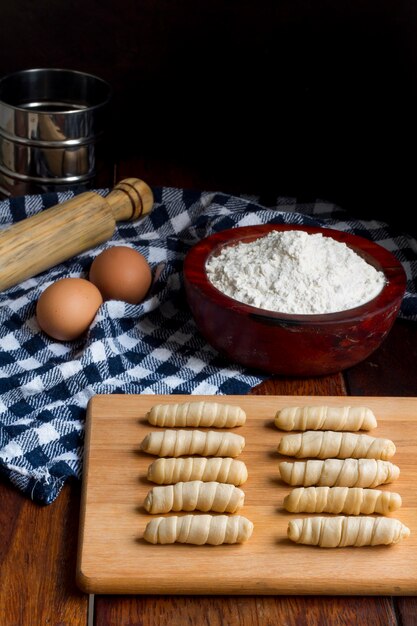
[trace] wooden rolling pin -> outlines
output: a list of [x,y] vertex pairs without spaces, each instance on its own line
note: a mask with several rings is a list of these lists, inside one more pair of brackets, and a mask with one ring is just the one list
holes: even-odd
[[94,192],[85,192],[63,203],[50,208],[11,226],[0,232],[0,292],[21,282],[109,239],[113,234],[118,221],[134,220],[150,212],[153,205],[153,195],[149,186],[140,179],[128,178],[121,181],[105,198]]

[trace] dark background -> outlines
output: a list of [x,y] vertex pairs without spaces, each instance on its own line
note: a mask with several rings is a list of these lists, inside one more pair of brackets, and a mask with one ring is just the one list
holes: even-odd
[[114,158],[146,163],[149,184],[173,184],[163,173],[179,167],[190,172],[202,187],[231,192],[262,194],[264,198],[287,194],[306,200],[320,198],[333,201],[360,217],[383,219],[411,232],[416,203],[414,172],[416,163],[417,9],[414,0],[337,0],[238,0],[67,0],[61,3],[54,0],[1,0],[0,75],[32,67],[62,67],[88,71],[109,81],[114,91],[112,118]]

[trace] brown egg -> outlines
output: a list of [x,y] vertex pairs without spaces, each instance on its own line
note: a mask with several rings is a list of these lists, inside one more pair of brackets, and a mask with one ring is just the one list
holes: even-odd
[[36,314],[39,326],[46,333],[53,338],[62,341],[68,341],[78,338],[88,329],[103,301],[101,294],[97,287],[87,280],[80,278],[64,278],[48,286],[38,299],[36,310]]
[[90,268],[89,277],[90,281],[96,285],[100,291],[104,300],[114,299],[133,304],[137,304],[143,300],[147,293],[151,284],[152,276],[150,267],[144,256],[132,248],[125,246],[114,246],[103,251],[95,258]]

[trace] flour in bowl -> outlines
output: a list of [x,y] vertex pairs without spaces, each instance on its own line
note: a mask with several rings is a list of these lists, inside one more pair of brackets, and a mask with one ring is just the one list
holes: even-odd
[[236,300],[256,307],[276,312],[295,314],[320,314],[347,310],[368,302],[380,293],[385,283],[384,274],[376,269],[345,244],[321,234],[311,234],[297,230],[275,231],[253,241],[224,247],[219,254],[211,257],[206,264],[207,277],[217,289]]

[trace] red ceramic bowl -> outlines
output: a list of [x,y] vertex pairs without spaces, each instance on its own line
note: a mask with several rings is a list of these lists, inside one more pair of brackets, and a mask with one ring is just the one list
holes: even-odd
[[[315,227],[291,225],[268,225],[232,228],[209,236],[194,246],[186,256],[184,264],[184,277],[187,300],[197,326],[209,344],[233,362],[269,373],[290,376],[306,376],[321,375],[339,372],[362,361],[378,348],[390,330],[396,318],[405,291],[406,277],[401,263],[386,249],[364,238],[335,230]],[[242,242],[248,243],[266,234],[272,230],[302,230],[308,233],[321,233],[347,245],[386,276],[386,284],[380,294],[367,303],[352,309],[336,313],[301,315],[272,312],[239,302],[219,291],[208,279],[205,267],[209,256],[218,254],[223,247]]]

